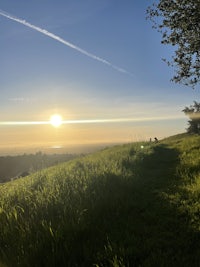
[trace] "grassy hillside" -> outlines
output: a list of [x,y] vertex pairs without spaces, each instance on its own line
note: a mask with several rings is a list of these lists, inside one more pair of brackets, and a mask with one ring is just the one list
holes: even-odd
[[8,267],[19,266],[35,267],[46,266],[94,266],[99,267],[108,266],[200,266],[200,136],[179,135],[164,140],[158,144],[150,143],[139,143],[113,147],[80,159],[74,160],[39,172],[27,177],[0,186],[0,266]]

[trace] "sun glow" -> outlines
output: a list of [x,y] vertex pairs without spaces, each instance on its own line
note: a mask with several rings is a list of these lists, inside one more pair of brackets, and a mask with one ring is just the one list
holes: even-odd
[[62,120],[61,116],[57,114],[55,114],[51,116],[49,120],[45,121],[0,121],[0,126],[18,126],[37,125],[48,125],[50,124],[55,127],[58,127],[63,124],[85,124],[112,123],[141,122],[153,121],[174,120],[182,120],[185,118],[181,116],[167,116],[153,117],[133,118],[115,118],[95,119],[88,119]]
[[51,125],[55,127],[59,127],[62,123],[62,117],[60,115],[56,114],[54,115],[52,115],[50,119],[50,121]]

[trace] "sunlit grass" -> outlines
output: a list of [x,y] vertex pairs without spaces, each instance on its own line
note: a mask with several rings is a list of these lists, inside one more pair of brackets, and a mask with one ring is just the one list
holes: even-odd
[[200,192],[200,136],[193,136],[181,135],[164,140],[158,144],[150,143],[137,143],[109,148],[91,155],[52,167],[36,173],[26,178],[19,179],[0,186],[0,262],[8,267],[21,266],[121,266],[199,266],[200,258],[199,254],[200,208],[199,200]]

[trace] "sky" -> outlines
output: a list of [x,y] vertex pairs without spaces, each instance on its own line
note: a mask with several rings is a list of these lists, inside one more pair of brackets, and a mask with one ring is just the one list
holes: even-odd
[[[187,118],[182,111],[184,107],[192,104],[194,100],[199,101],[200,97],[200,88],[193,89],[170,81],[174,73],[174,69],[166,65],[162,58],[170,59],[173,54],[172,47],[161,44],[161,35],[153,29],[150,21],[146,20],[146,8],[153,2],[148,0],[57,0],[36,0],[32,1],[20,0],[0,0],[0,41],[1,45],[0,66],[0,147],[11,148],[23,146],[56,145],[99,143],[124,143],[143,140],[156,137],[161,138],[184,132],[187,127]],[[56,128],[47,122],[53,114],[60,114],[65,123]]]

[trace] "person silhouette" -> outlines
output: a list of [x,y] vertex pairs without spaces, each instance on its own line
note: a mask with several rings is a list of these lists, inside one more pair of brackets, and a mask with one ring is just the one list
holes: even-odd
[[158,141],[157,137],[154,138],[155,143],[159,142]]

